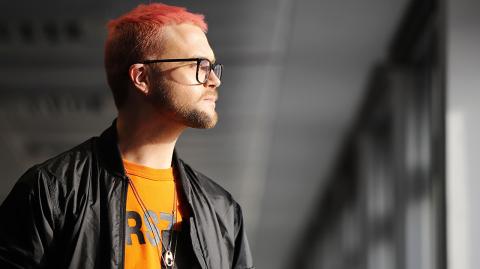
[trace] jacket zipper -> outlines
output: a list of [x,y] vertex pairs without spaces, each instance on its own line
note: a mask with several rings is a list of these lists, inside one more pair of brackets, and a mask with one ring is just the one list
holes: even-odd
[[121,185],[122,183],[122,192],[121,207],[120,216],[121,214],[120,235],[120,247],[121,253],[120,257],[121,259],[119,268],[124,268],[125,252],[125,218],[126,204],[127,196],[126,194],[128,186],[126,183],[128,179],[126,178],[122,178]]
[[[186,203],[188,203],[191,213],[190,220],[190,230],[189,232],[192,245],[196,257],[199,261],[200,265],[203,269],[209,269],[209,266],[205,256],[203,247],[200,239],[199,234],[198,226],[196,222],[196,213],[193,206],[191,199],[191,187],[187,189],[184,183],[189,181],[186,171],[181,171],[179,166],[177,166],[180,183],[181,187],[186,199]],[[199,258],[203,258],[203,265],[202,263]],[[192,233],[193,229],[195,235],[194,237]]]

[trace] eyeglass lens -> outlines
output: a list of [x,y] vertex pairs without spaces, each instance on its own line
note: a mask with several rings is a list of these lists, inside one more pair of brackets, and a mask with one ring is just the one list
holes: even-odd
[[[210,61],[204,59],[200,61],[199,60],[198,66],[197,79],[200,83],[204,83],[207,81],[211,71],[211,65]],[[218,79],[221,79],[222,71],[222,66],[218,64],[219,65],[213,65],[214,69],[213,70]]]

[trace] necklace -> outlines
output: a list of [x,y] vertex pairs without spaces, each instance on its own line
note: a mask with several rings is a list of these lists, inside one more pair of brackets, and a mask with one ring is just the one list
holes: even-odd
[[[165,261],[166,265],[172,267],[174,264],[175,259],[175,255],[171,252],[172,247],[171,246],[173,240],[174,226],[177,222],[177,215],[175,211],[176,207],[176,195],[175,184],[174,186],[174,192],[173,207],[172,211],[171,224],[169,245],[165,255]],[[176,253],[177,240],[175,243],[175,248],[174,253]],[[176,241],[178,238],[178,236],[176,236]]]
[[[156,250],[159,260],[163,262],[167,268],[174,268],[175,262],[175,258],[178,236],[179,235],[175,236],[174,253],[171,252],[173,237],[174,230],[174,226],[177,221],[176,202],[176,196],[175,183],[174,186],[174,195],[172,212],[170,232],[170,238],[168,248],[165,245],[158,229],[153,222],[151,217],[150,212],[145,205],[138,192],[132,180],[128,176],[127,178],[130,186],[136,199],[140,206],[147,220],[147,226],[154,234],[153,238],[155,242]],[[157,245],[159,245],[158,238],[161,245],[165,251],[165,255],[161,255]]]

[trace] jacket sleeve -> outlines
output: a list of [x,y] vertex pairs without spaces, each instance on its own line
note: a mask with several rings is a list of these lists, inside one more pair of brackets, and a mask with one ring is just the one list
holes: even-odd
[[18,181],[0,207],[0,268],[41,268],[47,266],[45,257],[53,241],[54,214],[53,213],[54,209],[51,202],[51,185],[49,180],[37,169],[33,167],[26,172]]
[[233,264],[232,268],[237,269],[254,269],[252,256],[249,245],[244,226],[243,216],[241,208],[236,202],[235,205],[235,246],[234,251]]

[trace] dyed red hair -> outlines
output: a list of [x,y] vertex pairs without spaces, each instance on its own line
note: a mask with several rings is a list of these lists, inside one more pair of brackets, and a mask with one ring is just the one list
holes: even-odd
[[208,28],[203,15],[190,13],[184,8],[159,3],[147,4],[149,5],[142,4],[125,14],[116,19],[112,20],[107,24],[108,34],[105,45],[105,56],[104,61],[108,83],[112,91],[116,107],[120,108],[126,100],[130,83],[128,72],[130,65],[146,59],[151,52],[162,49],[161,35],[161,31],[164,26],[177,24],[188,23],[198,26],[206,33]]

